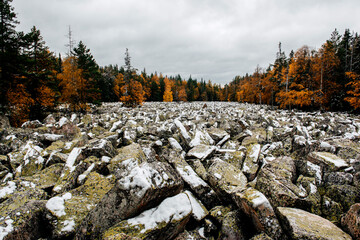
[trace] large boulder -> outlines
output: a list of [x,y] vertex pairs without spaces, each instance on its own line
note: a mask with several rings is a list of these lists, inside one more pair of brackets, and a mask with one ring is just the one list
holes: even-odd
[[296,206],[297,202],[303,198],[307,197],[307,193],[305,189],[301,188],[293,183],[296,179],[296,168],[295,163],[293,159],[289,157],[281,157],[273,160],[264,166],[260,171],[257,178],[256,187],[260,192],[264,193],[269,200],[273,206],[289,206],[293,207]]
[[223,220],[222,222],[220,235],[219,239],[229,239],[246,240],[244,232],[241,227],[242,224],[237,211],[231,211],[225,215]]
[[169,198],[168,198],[161,202],[159,206],[148,210],[133,218],[120,222],[106,231],[103,236],[103,239],[123,239],[120,237],[126,235],[129,237],[133,237],[143,239],[165,239],[163,240],[171,239],[184,230],[186,224],[190,218],[192,211],[192,206],[188,196],[185,192]]
[[238,169],[232,165],[218,158],[214,158],[212,163],[208,170],[208,179],[210,184],[213,188],[219,195],[223,197],[223,200],[228,201],[231,199],[231,195],[232,191],[236,188],[244,189],[246,188],[247,180],[244,174]]
[[355,203],[357,204],[352,205],[349,210],[346,214],[342,219],[341,223],[345,230],[355,239],[360,239],[360,203]]
[[318,239],[327,240],[351,240],[352,238],[346,233],[329,221],[321,217],[299,209],[283,207],[279,207],[277,210],[280,222],[284,230],[291,238],[295,240],[299,239],[320,240]]
[[247,175],[248,180],[251,181],[255,179],[257,172],[259,168],[259,158],[261,150],[261,145],[259,144],[254,144],[247,146],[247,151],[245,160],[243,164],[242,170],[245,175],[246,177]]
[[194,158],[202,160],[204,160],[212,156],[212,155],[216,149],[216,147],[214,146],[212,146],[200,144],[196,146],[189,151],[186,156],[189,158]]
[[114,186],[102,199],[92,211],[91,210],[79,228],[77,235],[78,238],[91,239],[97,238],[107,229],[120,221],[134,216],[142,211],[152,207],[167,197],[175,195],[181,191],[183,187],[183,182],[181,178],[173,168],[167,163],[158,162],[146,163],[148,162],[139,163],[137,159],[128,159],[120,164],[119,168],[123,169],[121,176]]
[[311,152],[308,156],[308,161],[321,166],[323,169],[323,171],[336,171],[349,167],[348,163],[341,158],[331,153],[327,152]]
[[274,239],[283,239],[283,234],[282,230],[275,213],[270,203],[264,194],[255,189],[251,188],[241,189],[233,191],[232,197],[237,206],[251,219],[254,226],[258,232],[265,232]]
[[56,196],[48,200],[46,207],[56,217],[56,221],[54,221],[54,226],[53,237],[62,238],[73,236],[77,228],[88,213],[95,208],[97,204],[113,186],[109,180],[101,175],[93,172],[88,177],[85,183],[81,186],[64,194]]

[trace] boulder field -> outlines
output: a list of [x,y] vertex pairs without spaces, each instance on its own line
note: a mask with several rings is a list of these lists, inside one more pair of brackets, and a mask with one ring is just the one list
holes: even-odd
[[61,110],[50,114],[43,120],[26,122],[19,128],[11,128],[3,115],[0,128],[0,239],[178,239],[250,239],[254,240],[277,239],[360,239],[360,120],[358,116],[345,113],[287,111],[264,106],[226,102],[197,102],[193,103],[147,103],[137,108],[124,108],[121,103],[105,103],[100,106],[94,106],[86,113],[72,113]]

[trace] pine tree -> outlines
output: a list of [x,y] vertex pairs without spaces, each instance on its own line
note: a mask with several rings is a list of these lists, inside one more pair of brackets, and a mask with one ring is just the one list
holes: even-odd
[[18,35],[15,29],[16,25],[19,23],[16,19],[16,15],[14,9],[11,5],[12,0],[0,0],[0,12],[1,16],[0,27],[0,104],[5,105],[7,102],[6,98],[7,94],[6,94],[15,76],[18,72],[19,56]]

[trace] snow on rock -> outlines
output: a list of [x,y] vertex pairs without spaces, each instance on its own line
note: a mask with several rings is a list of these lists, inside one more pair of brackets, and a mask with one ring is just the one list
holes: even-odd
[[183,150],[181,146],[176,139],[175,139],[171,137],[168,139],[168,140],[171,146],[174,150],[181,151]]
[[179,130],[181,134],[181,135],[188,144],[191,140],[191,138],[187,131],[181,122],[177,119],[176,120],[175,118],[174,123]]
[[0,199],[2,199],[7,196],[11,194],[16,190],[16,186],[15,182],[11,181],[8,181],[6,186],[5,186],[0,189]]
[[216,149],[216,147],[214,146],[212,146],[200,144],[201,145],[198,145],[193,148],[187,153],[187,157],[190,158],[196,158],[202,160],[204,160],[210,156]]
[[65,167],[66,166],[70,171],[71,172],[75,170],[75,166],[74,166],[76,163],[78,159],[82,152],[82,149],[77,147],[75,147],[70,153],[67,159]]
[[321,165],[322,167],[326,169],[330,169],[334,171],[342,169],[349,167],[349,166],[344,160],[337,156],[333,154],[326,152],[313,152],[308,155],[308,161],[312,162],[312,163]]
[[208,211],[202,203],[197,199],[195,197],[190,191],[186,190],[185,192],[188,196],[192,207],[192,216],[198,221],[200,221],[208,215]]
[[5,220],[6,227],[0,226],[0,240],[5,239],[8,234],[14,230],[13,225],[14,221],[11,219],[9,218]]
[[189,197],[186,193],[181,193],[175,196],[167,198],[156,207],[148,210],[144,212],[138,216],[127,220],[127,223],[133,226],[137,225],[138,226],[144,226],[140,233],[144,233],[150,230],[157,228],[160,223],[168,223],[174,221],[180,220],[187,217],[192,211],[192,206]]

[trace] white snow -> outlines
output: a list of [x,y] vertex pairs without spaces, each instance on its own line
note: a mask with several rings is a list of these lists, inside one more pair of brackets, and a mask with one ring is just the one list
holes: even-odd
[[307,161],[308,172],[309,171],[314,172],[315,174],[316,181],[319,185],[321,183],[322,177],[321,167],[317,165],[312,163],[309,161]]
[[111,129],[110,128],[110,132],[115,132],[119,127],[122,123],[122,121],[120,120],[118,121],[113,123],[113,125]]
[[223,176],[218,173],[215,173],[214,175],[217,179],[221,179],[222,177]]
[[177,119],[176,120],[175,118],[174,123],[180,131],[181,134],[187,142],[190,142],[191,139],[188,133],[182,123]]
[[176,167],[176,169],[184,180],[185,182],[194,187],[202,186],[206,187],[207,185],[207,183],[197,175],[195,171],[189,166],[184,166],[186,167]]
[[4,198],[6,195],[11,194],[16,190],[16,186],[15,182],[11,181],[9,181],[6,186],[1,189],[0,192],[0,199]]
[[111,160],[111,158],[107,156],[102,156],[101,161],[107,163],[109,163]]
[[63,135],[55,134],[44,134],[41,136],[45,137],[43,138],[49,141],[56,141],[60,140],[64,137]]
[[200,228],[198,231],[199,235],[203,238],[205,238],[204,231],[204,227]]
[[65,166],[69,168],[71,172],[75,170],[75,166],[74,165],[76,160],[80,154],[81,154],[82,150],[81,148],[77,148],[77,147],[73,149],[70,153],[67,159],[66,164]]
[[348,165],[344,160],[340,158],[335,155],[331,155],[331,158],[328,154],[321,152],[317,152],[317,155],[327,162],[332,164],[337,167],[340,168],[348,167]]
[[13,225],[12,225],[14,221],[13,220],[9,218],[10,219],[6,219],[5,222],[7,226],[5,227],[0,226],[0,240],[4,239],[8,234],[14,230]]
[[317,188],[314,184],[310,183],[310,193],[311,193],[313,194],[317,192]]
[[213,146],[204,145],[201,144],[191,149],[187,154],[190,157],[194,157],[198,159],[204,160],[205,159],[217,149],[215,148],[217,147]]
[[205,209],[205,208],[199,200],[195,198],[193,194],[189,191],[187,190],[184,192],[188,195],[192,208],[192,216],[198,221],[202,220],[208,213]]
[[65,204],[64,198],[56,196],[51,198],[50,198],[46,204],[46,208],[50,211],[55,215],[58,217],[60,217],[66,215],[65,210],[64,202]]
[[66,215],[65,208],[64,203],[65,205],[65,201],[71,199],[72,195],[70,192],[66,193],[62,196],[57,196],[50,198],[46,204],[46,208],[52,212],[52,213],[58,217],[60,217]]
[[141,166],[133,166],[128,175],[118,181],[120,186],[125,190],[130,190],[134,191],[137,196],[142,197],[145,192],[150,188],[156,186],[153,186],[153,180],[155,180],[155,184],[160,187],[163,183],[164,185],[164,180],[165,180],[161,174],[150,166],[148,165],[150,164],[146,163]]
[[205,137],[203,133],[200,131],[198,130],[197,129],[194,137],[189,144],[190,147],[192,148],[200,144],[201,144],[202,139],[206,138]]
[[266,207],[268,209],[274,210],[273,209],[270,203],[266,197],[265,196],[265,195],[258,191],[253,191],[249,198],[250,200],[251,198],[252,207],[255,208],[259,207],[260,205]]
[[175,221],[180,220],[187,216],[187,215],[191,213],[192,209],[191,203],[187,194],[181,193],[175,196],[167,198],[156,207],[145,211],[136,217],[127,220],[127,223],[134,226],[137,225],[143,225],[144,229],[141,230],[141,233],[145,233],[148,230],[156,228],[158,224],[163,223],[163,222],[168,223],[171,221]]
[[253,145],[250,149],[249,155],[248,157],[253,161],[251,162],[257,163],[258,161],[258,160],[260,153],[261,149],[261,145],[260,144],[257,144]]
[[66,124],[68,123],[68,119],[65,117],[63,117],[59,120],[58,125],[60,128]]
[[182,151],[183,150],[181,146],[176,140],[177,139],[171,138],[168,139],[168,140],[171,146],[174,150]]
[[71,121],[73,124],[77,118],[77,114],[73,113],[71,116],[70,122]]
[[75,225],[75,221],[72,219],[68,220],[65,220],[63,223],[64,227],[61,230],[61,232],[70,232],[74,230]]

